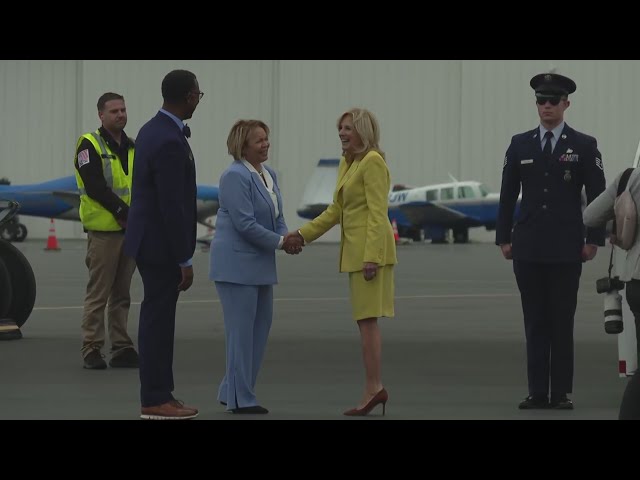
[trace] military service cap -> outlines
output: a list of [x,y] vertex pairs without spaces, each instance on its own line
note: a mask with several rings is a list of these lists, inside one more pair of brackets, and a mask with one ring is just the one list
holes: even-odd
[[576,91],[576,83],[568,77],[554,73],[543,73],[534,76],[530,81],[530,85],[535,91],[537,97],[544,96],[554,96],[569,95]]

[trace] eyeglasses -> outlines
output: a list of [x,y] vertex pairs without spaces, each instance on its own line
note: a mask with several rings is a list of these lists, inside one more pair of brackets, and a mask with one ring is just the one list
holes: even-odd
[[552,104],[550,105],[557,106],[560,102],[562,97],[558,96],[552,96],[550,97],[538,97],[536,98],[536,102],[537,104],[542,106],[546,104],[548,102]]
[[199,100],[201,100],[203,98],[204,94],[204,92],[198,91],[191,91],[193,92],[189,92],[195,95],[197,95],[199,96]]

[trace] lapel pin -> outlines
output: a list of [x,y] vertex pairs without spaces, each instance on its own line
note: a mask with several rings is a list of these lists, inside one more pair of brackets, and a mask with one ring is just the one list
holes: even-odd
[[566,134],[562,134],[561,137],[563,140],[567,138]]

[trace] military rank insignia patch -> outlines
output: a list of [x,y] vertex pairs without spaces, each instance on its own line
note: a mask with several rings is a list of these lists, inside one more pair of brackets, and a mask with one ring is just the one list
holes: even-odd
[[598,168],[602,170],[603,170],[603,163],[601,159],[597,157],[595,157],[595,163]]
[[503,166],[503,170],[506,166],[508,161],[508,157],[506,155],[504,158]]

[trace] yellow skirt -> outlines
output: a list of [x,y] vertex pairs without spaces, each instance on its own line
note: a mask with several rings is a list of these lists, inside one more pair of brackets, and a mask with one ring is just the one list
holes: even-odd
[[350,299],[352,308],[353,318],[356,321],[368,318],[389,317],[394,317],[394,265],[387,265],[379,268],[375,278],[369,281],[364,280],[363,271],[349,272]]

